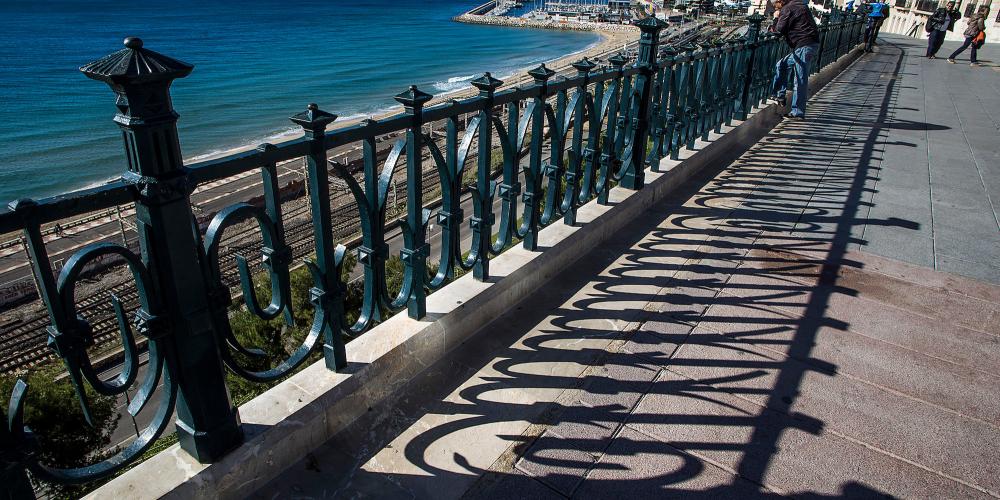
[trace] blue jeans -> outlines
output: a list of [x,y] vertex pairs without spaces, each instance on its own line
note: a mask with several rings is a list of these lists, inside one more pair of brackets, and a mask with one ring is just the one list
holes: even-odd
[[960,54],[968,48],[971,47],[971,63],[977,63],[977,47],[972,41],[974,37],[967,36],[962,46],[961,46],[950,55],[949,59],[953,60]]
[[796,48],[788,55],[778,61],[772,86],[773,96],[783,99],[788,89],[787,82],[788,69],[790,65],[794,68],[794,90],[790,114],[794,116],[804,116],[808,97],[808,79],[812,62],[818,52],[819,44],[815,43]]

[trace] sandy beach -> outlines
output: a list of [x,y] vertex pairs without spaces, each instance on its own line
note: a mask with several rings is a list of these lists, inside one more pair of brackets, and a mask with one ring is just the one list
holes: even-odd
[[[547,66],[556,71],[568,67],[571,63],[586,57],[593,58],[622,49],[624,45],[638,40],[638,33],[620,32],[594,31],[600,36],[601,40],[580,51],[544,62]],[[330,128],[334,130],[351,126],[369,118],[382,119],[398,114],[402,112],[402,106],[395,106],[378,114],[336,121]],[[233,154],[253,149],[257,145],[246,145],[214,153],[195,156],[185,159],[185,164],[190,165],[198,162],[216,159]],[[468,88],[436,95],[427,105],[434,105],[452,99],[459,99],[472,96],[478,91],[469,84]],[[527,67],[504,79],[504,88],[509,88],[514,85],[520,85],[531,81],[531,77],[526,73],[533,68]],[[288,132],[277,134],[262,142],[269,142],[278,144],[301,137],[301,130],[289,130]],[[335,108],[327,111],[335,113]]]

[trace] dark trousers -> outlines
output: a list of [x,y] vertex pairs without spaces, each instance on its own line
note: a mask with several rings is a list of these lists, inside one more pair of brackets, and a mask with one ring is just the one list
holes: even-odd
[[941,47],[945,38],[947,32],[935,29],[929,33],[928,42],[928,46],[926,56],[928,57],[935,56]]
[[870,17],[869,16],[864,38],[865,48],[870,51],[878,35],[884,19],[883,17]]
[[960,47],[954,52],[949,56],[949,59],[954,59],[967,48],[971,47],[971,62],[974,63],[978,62],[977,59],[977,47],[972,43],[973,37],[969,37],[967,36],[962,46]]

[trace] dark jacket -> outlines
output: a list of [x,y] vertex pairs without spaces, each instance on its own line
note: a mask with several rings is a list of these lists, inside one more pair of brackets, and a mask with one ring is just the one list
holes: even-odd
[[801,0],[786,0],[786,4],[780,9],[779,17],[771,29],[784,36],[787,43],[792,49],[819,42],[818,29],[810,11]]
[[961,13],[956,8],[950,11],[943,7],[939,7],[931,17],[932,28],[935,29],[939,25],[947,23],[947,31],[953,31],[955,22],[962,17]]

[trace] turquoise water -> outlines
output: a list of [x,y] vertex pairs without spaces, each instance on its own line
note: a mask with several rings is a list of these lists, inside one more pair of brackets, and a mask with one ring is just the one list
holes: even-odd
[[0,0],[0,18],[6,20],[0,34],[0,162],[0,202],[26,196],[39,197],[103,182],[119,174],[125,164],[118,130],[111,120],[115,112],[113,95],[107,85],[85,78],[76,68],[120,48],[124,36],[140,36],[147,48],[196,65],[193,74],[173,84],[174,105],[181,116],[178,125],[184,157],[191,159],[240,146],[262,143],[292,129],[287,118],[312,102],[345,118],[376,113],[396,104],[391,97],[413,83],[433,95],[468,87],[468,81],[486,70],[501,75],[582,49],[598,41],[596,34],[477,26],[452,22],[450,18],[475,5],[476,1],[358,0],[250,0],[238,1],[180,0],[161,2],[60,0],[46,1]]

